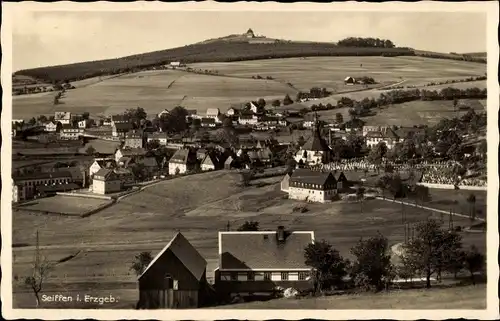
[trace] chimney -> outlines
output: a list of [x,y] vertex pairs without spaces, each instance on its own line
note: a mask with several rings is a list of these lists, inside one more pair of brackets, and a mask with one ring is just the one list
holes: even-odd
[[285,233],[284,226],[278,226],[277,230],[276,235],[278,242],[284,242],[285,240]]

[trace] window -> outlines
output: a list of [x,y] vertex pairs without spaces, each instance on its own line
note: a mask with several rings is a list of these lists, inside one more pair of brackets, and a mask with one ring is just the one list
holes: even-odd
[[264,275],[264,280],[268,281],[271,280],[271,273],[269,272],[265,272]]
[[307,272],[299,272],[298,277],[299,280],[303,281],[308,279],[309,273]]
[[237,281],[238,279],[238,274],[235,272],[231,272],[230,277],[231,281]]
[[255,279],[255,273],[253,272],[248,272],[247,276],[247,280],[250,281],[254,281]]
[[288,280],[288,276],[289,276],[288,272],[282,272],[281,275],[281,280],[284,281]]
[[220,279],[223,281],[229,281],[231,280],[231,276],[230,273],[221,273],[220,275]]

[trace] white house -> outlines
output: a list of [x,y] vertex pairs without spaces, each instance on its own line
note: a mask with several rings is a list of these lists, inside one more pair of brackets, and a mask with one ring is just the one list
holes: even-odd
[[230,116],[234,116],[239,114],[240,110],[236,108],[232,107],[231,109],[230,107],[226,113],[226,115]]
[[88,127],[89,127],[90,123],[88,120],[84,119],[79,121],[78,122],[78,127],[82,129],[84,129]]
[[55,122],[59,122],[64,125],[68,125],[71,124],[72,119],[71,114],[70,112],[55,112],[54,117],[55,115],[54,120]]
[[92,192],[98,194],[104,194],[113,193],[121,191],[122,182],[112,170],[108,169],[101,169],[95,173],[92,182]]
[[302,201],[325,203],[332,200],[333,196],[337,195],[337,183],[333,174],[329,172],[312,171],[308,169],[296,169],[289,179],[288,189],[289,199],[301,200]]
[[80,128],[75,128],[69,125],[63,125],[63,126],[59,134],[61,139],[73,140],[77,140],[84,132],[84,130]]
[[202,161],[200,167],[202,171],[206,171],[215,170],[216,168],[215,164],[215,160],[208,154],[207,154]]
[[101,169],[110,169],[116,166],[116,163],[114,159],[109,159],[102,158],[98,159],[95,159],[91,166],[89,168],[89,177],[91,177]]
[[173,67],[180,67],[181,65],[180,61],[172,61],[174,62],[170,62],[170,66]]
[[217,121],[220,114],[220,110],[217,108],[208,108],[206,114],[206,118],[212,118]]
[[344,83],[347,85],[354,85],[356,82],[355,78],[354,78],[350,76],[349,76],[344,79]]
[[169,175],[175,175],[187,173],[189,171],[194,169],[196,164],[196,155],[188,149],[178,149],[175,153],[170,159],[168,163]]
[[385,131],[371,131],[367,133],[365,137],[366,143],[367,146],[371,148],[372,147],[377,145],[381,142],[385,143],[388,149],[392,149],[395,145],[395,144],[399,142],[399,137],[395,134],[393,130],[389,128]]
[[238,123],[241,125],[257,125],[259,122],[259,118],[257,115],[253,114],[241,114],[238,119]]
[[157,132],[150,134],[147,138],[147,142],[149,143],[152,141],[158,141],[160,145],[164,145],[163,146],[167,145],[168,139],[168,134],[163,132]]
[[51,121],[46,124],[45,125],[45,131],[50,132],[56,132],[57,130],[57,122]]

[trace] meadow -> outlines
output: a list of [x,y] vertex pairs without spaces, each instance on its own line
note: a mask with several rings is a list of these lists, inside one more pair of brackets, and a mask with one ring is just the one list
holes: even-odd
[[[13,118],[29,118],[42,114],[51,115],[56,111],[69,111],[77,113],[87,111],[92,115],[109,115],[122,112],[128,108],[143,107],[150,114],[155,114],[166,108],[171,109],[178,105],[204,113],[207,108],[219,108],[223,113],[233,104],[238,104],[261,98],[268,100],[281,99],[288,93],[293,99],[298,91],[307,91],[314,86],[325,87],[336,93],[361,89],[362,91],[334,95],[318,101],[303,103],[308,106],[320,102],[325,103],[334,102],[342,96],[352,97],[359,100],[365,97],[378,97],[382,89],[363,90],[363,86],[347,86],[343,83],[345,76],[371,76],[382,86],[389,86],[395,84],[421,86],[433,82],[484,75],[486,65],[468,62],[414,57],[315,57],[305,58],[270,59],[240,62],[220,63],[215,62],[189,65],[195,69],[217,70],[221,76],[190,73],[179,70],[168,70],[146,71],[96,79],[75,83],[76,88],[65,93],[59,105],[53,105],[54,92],[17,96],[13,97]],[[271,76],[275,80],[251,79],[258,74],[264,77]],[[478,86],[472,83],[455,83],[448,86]]]
[[[28,270],[33,256],[35,234],[38,229],[43,253],[49,260],[58,260],[63,253],[83,251],[74,258],[55,267],[45,289],[49,293],[64,291],[71,293],[111,294],[122,298],[113,307],[132,307],[137,299],[136,279],[129,267],[135,255],[143,251],[151,251],[154,256],[180,230],[208,261],[207,272],[209,279],[217,265],[217,231],[225,230],[228,223],[231,229],[235,229],[248,219],[260,222],[261,229],[275,230],[278,225],[283,225],[292,230],[314,230],[316,239],[327,239],[346,257],[350,257],[349,250],[362,237],[368,237],[380,232],[388,238],[391,245],[403,241],[404,230],[401,221],[401,205],[379,200],[368,200],[362,203],[340,201],[330,204],[308,204],[306,213],[294,212],[294,206],[304,203],[284,199],[279,184],[281,176],[253,181],[251,187],[241,188],[239,174],[233,171],[218,171],[184,177],[162,182],[121,200],[114,205],[92,216],[85,218],[47,216],[26,211],[13,213],[13,243],[24,245],[13,248],[16,258],[13,269],[14,277],[21,280]],[[14,287],[14,300],[17,306],[32,306],[33,300],[30,293],[19,282]],[[409,222],[416,223],[430,216],[441,218],[437,214],[418,208],[406,207],[405,212]],[[481,233],[463,233],[465,245],[476,244],[483,252],[485,248],[485,235]],[[464,226],[469,224],[468,220],[456,217],[453,224]]]
[[56,196],[38,199],[21,205],[17,208],[23,211],[44,211],[62,213],[69,215],[78,216],[90,211],[91,211],[110,203],[111,201],[109,200],[90,198],[56,195]]

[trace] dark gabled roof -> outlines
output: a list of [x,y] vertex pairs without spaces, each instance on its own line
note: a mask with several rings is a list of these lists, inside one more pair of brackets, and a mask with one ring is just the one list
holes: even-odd
[[210,124],[215,123],[215,119],[211,118],[202,118],[201,121],[201,123]]
[[330,172],[312,171],[308,169],[296,169],[292,174],[291,179],[290,177],[290,182],[295,182],[309,184],[320,185],[324,185],[330,177],[336,182],[334,175]]
[[146,157],[142,159],[137,163],[140,163],[144,165],[146,167],[157,167],[158,165],[158,161],[157,163],[156,157]]
[[127,131],[131,129],[132,128],[132,124],[130,123],[115,123],[114,126],[117,131]]
[[142,274],[137,278],[140,279],[149,272],[147,271],[154,269],[155,264],[169,249],[172,254],[176,256],[191,274],[199,281],[201,280],[205,272],[207,263],[203,257],[199,253],[183,235],[179,231],[172,239],[157,255],[146,268]]
[[124,115],[114,115],[112,116],[111,117],[111,121],[116,122],[129,122],[129,119]]
[[190,160],[190,156],[192,156],[192,154],[190,150],[188,149],[178,149],[170,159],[169,162],[180,164],[187,164]]
[[263,231],[259,232],[219,232],[219,252],[220,253],[219,270],[244,269],[310,269],[305,263],[304,252],[305,247],[314,241],[314,232],[310,231],[304,232],[291,232],[283,243],[279,243],[276,237],[276,232],[272,231]]
[[114,178],[114,173],[112,170],[104,168],[100,168],[94,175],[94,179],[98,177],[101,177],[105,179],[105,180]]
[[76,189],[80,188],[77,184],[73,183],[69,183],[65,184],[45,185],[41,185],[36,187],[36,189],[40,192],[56,192],[67,191]]
[[123,148],[119,150],[122,152],[122,156],[142,156],[146,154],[148,152],[143,148]]
[[318,130],[314,130],[316,131],[313,131],[313,135],[309,138],[301,148],[302,150],[311,151],[330,151],[330,149],[326,140],[322,138]]
[[14,181],[21,181],[28,180],[41,179],[70,178],[72,177],[71,173],[67,171],[59,171],[55,172],[43,172],[30,174],[26,175],[14,176],[12,177]]
[[215,166],[215,165],[217,161],[209,154],[207,154],[204,158],[202,162],[202,164],[207,165]]
[[113,159],[100,159],[95,161],[100,167],[105,168],[107,166],[113,167],[111,166],[116,166],[116,161]]

